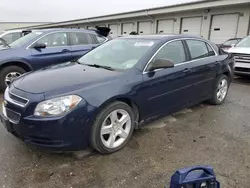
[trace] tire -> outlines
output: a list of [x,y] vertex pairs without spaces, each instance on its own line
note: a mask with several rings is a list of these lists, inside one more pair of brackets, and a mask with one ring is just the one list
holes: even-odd
[[[133,133],[135,126],[134,114],[133,111],[130,106],[125,103],[118,101],[105,106],[97,116],[93,125],[91,135],[91,146],[96,150],[103,154],[107,154],[115,152],[123,148],[130,139]],[[113,118],[112,114],[113,114],[117,114],[117,117],[121,116],[120,119],[117,119],[119,124],[121,119],[126,119],[122,117],[127,117],[129,120],[124,123],[122,127],[122,125],[116,127],[120,127],[121,127],[125,129],[124,132],[126,131],[127,136],[125,140],[125,136],[121,137],[119,135],[113,137],[111,136],[116,134],[114,129],[115,129],[116,123],[111,123],[116,121],[111,120],[116,118]],[[110,133],[102,135],[103,133],[103,129],[108,127],[108,128]],[[108,143],[113,143],[109,140],[111,140],[115,137],[115,139],[114,140],[118,139],[114,143],[109,145]],[[122,131],[118,128],[117,132]],[[119,114],[121,112],[124,114]],[[113,128],[109,128],[109,127],[113,127]],[[107,126],[105,125],[108,124]],[[121,143],[120,145],[118,144]]]
[[5,79],[8,74],[13,73],[19,73],[15,75],[21,74],[20,75],[26,72],[23,68],[16,66],[6,66],[8,67],[3,67],[5,68],[1,69],[0,74],[0,90],[3,91],[5,90],[7,86],[5,82]]
[[[213,94],[213,96],[208,102],[213,105],[218,105],[222,104],[225,100],[227,96],[228,92],[228,91],[230,84],[229,78],[225,75],[221,75],[221,76],[217,78],[215,84]],[[221,85],[223,81],[226,81],[227,86],[226,89],[224,87],[225,93],[224,95],[224,91],[222,97],[218,97],[218,93]]]

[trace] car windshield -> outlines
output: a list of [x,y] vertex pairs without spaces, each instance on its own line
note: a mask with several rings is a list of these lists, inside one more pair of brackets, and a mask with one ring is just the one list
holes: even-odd
[[15,41],[9,45],[11,48],[21,47],[22,46],[26,44],[30,41],[37,37],[38,36],[43,34],[43,32],[33,32]]
[[239,47],[250,47],[250,36],[248,37],[247,37],[241,40],[236,46]]
[[111,40],[111,41],[106,43],[91,51],[79,59],[78,62],[82,63],[83,64],[94,65],[105,66],[110,67],[114,69],[118,69],[123,70],[131,68],[138,63],[138,62],[142,57],[156,42],[155,40],[137,39],[124,39],[120,38],[120,39]]
[[224,43],[223,45],[229,45],[229,46],[233,44],[235,44],[239,41],[236,39],[232,39],[234,40],[229,40]]

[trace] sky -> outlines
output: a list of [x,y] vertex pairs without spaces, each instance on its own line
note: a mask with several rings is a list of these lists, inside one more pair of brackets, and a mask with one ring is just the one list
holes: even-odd
[[84,18],[103,15],[124,12],[149,8],[163,6],[188,2],[196,0],[0,0],[0,22],[53,22]]

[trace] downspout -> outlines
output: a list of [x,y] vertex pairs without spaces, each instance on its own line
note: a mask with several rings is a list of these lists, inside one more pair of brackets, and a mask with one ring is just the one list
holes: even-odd
[[152,22],[154,22],[154,20],[152,16],[148,14],[148,9],[146,12],[146,16],[149,17]]
[[[149,19],[150,18],[152,24],[151,28],[151,32],[154,32],[155,28],[155,25],[153,24],[154,22],[154,18],[150,15],[148,14],[148,10],[146,11],[146,15]],[[153,29],[152,27],[153,25]]]

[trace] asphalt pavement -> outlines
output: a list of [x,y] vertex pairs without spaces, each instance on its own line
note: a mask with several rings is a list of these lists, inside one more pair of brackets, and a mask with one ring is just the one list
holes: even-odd
[[250,79],[237,79],[231,86],[228,97],[224,104],[220,106],[211,106],[205,103],[197,105],[189,109],[185,109],[177,113],[154,122],[135,132],[132,139],[125,148],[120,151],[110,155],[101,155],[95,152],[89,151],[84,151],[72,153],[51,153],[28,146],[7,132],[1,123],[0,126],[0,187],[7,188],[117,188],[163,188],[164,184],[168,184],[171,176],[175,170],[183,167],[202,164],[213,165],[218,179],[222,184],[221,188],[238,188],[249,187],[250,183],[250,83]]

